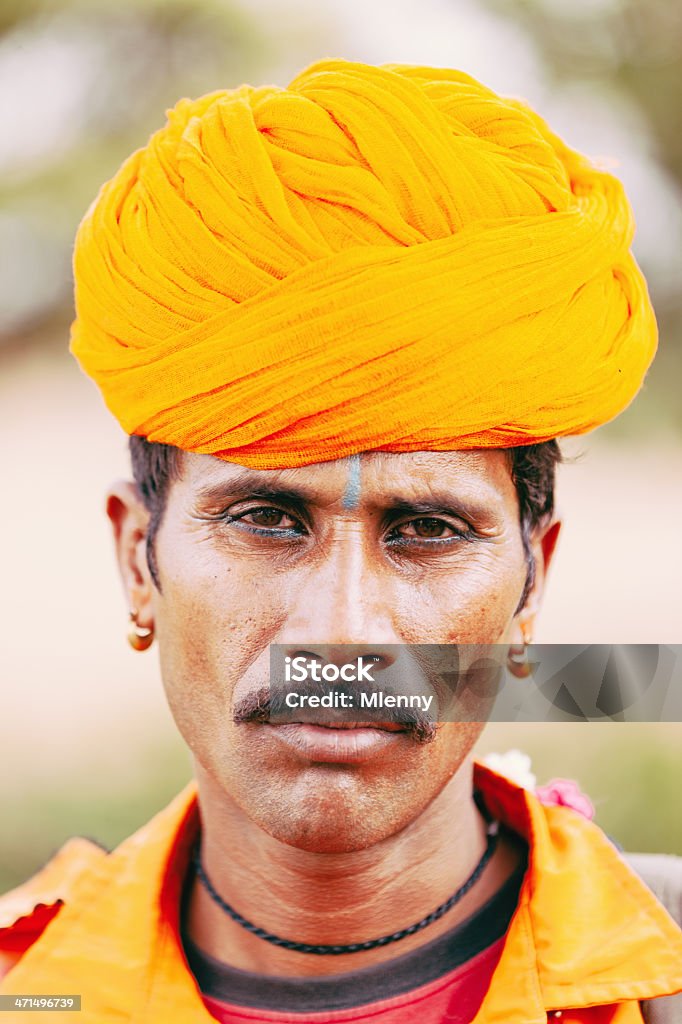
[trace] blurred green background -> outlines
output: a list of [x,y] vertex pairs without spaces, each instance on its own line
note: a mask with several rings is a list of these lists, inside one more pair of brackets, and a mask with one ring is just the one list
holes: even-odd
[[[250,81],[283,84],[308,62],[327,56],[460,67],[499,91],[527,98],[570,143],[611,164],[626,184],[638,218],[636,253],[648,277],[661,328],[661,350],[639,398],[620,419],[577,446],[579,461],[565,468],[559,494],[567,525],[538,640],[561,642],[679,642],[679,585],[682,551],[676,523],[682,503],[680,385],[682,378],[682,211],[682,143],[674,100],[682,94],[682,8],[665,0],[414,0],[285,0],[41,0],[3,0],[0,11],[0,427],[4,439],[1,553],[5,585],[0,596],[2,697],[0,891],[28,876],[71,833],[89,835],[110,846],[139,825],[175,793],[190,775],[189,762],[166,710],[153,654],[140,658],[125,649],[126,620],[102,512],[102,495],[110,478],[126,472],[125,443],[66,352],[71,308],[70,254],[76,224],[98,189],[131,150],[143,144],[176,99]],[[540,783],[558,775],[577,778],[596,804],[598,822],[627,849],[682,851],[678,789],[682,778],[682,730],[679,725],[490,726],[480,750],[521,748],[531,754]]]

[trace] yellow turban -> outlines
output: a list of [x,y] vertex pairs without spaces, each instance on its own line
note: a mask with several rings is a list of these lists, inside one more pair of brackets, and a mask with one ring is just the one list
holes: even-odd
[[298,466],[374,449],[396,452],[515,446],[588,431],[618,414],[635,395],[656,349],[656,327],[644,280],[630,252],[634,219],[620,183],[565,145],[522,103],[501,98],[461,72],[420,67],[323,61],[302,72],[287,89],[243,87],[177,103],[164,126],[105,185],[79,228],[75,251],[76,309],[71,348],[126,432],[258,468]]

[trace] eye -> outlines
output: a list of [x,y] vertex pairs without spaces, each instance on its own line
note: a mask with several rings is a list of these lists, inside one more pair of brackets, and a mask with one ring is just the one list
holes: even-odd
[[262,507],[250,511],[243,514],[239,519],[261,527],[272,528],[278,527],[286,529],[291,529],[297,527],[297,521],[281,510],[273,507]]
[[443,542],[467,539],[470,535],[470,529],[463,523],[456,525],[436,516],[423,516],[395,525],[387,539],[391,544],[430,542]]
[[453,532],[451,527],[443,520],[433,517],[425,517],[413,520],[397,528],[401,535],[406,536],[414,536],[422,538],[440,538],[444,536],[451,536]]
[[300,520],[294,517],[283,510],[274,506],[258,506],[227,514],[223,517],[225,522],[255,534],[262,535],[294,537],[305,535],[306,531]]

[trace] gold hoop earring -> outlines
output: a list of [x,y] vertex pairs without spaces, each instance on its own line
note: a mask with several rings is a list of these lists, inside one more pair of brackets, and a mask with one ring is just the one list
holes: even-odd
[[531,667],[528,658],[528,649],[532,642],[532,638],[529,627],[525,622],[520,625],[523,641],[522,645],[516,644],[510,645],[507,657],[507,662],[509,670],[516,678],[528,678],[531,673]]
[[135,609],[131,609],[129,613],[130,623],[130,627],[127,636],[128,642],[133,649],[140,652],[148,649],[153,643],[155,634],[153,628],[145,628],[139,626],[137,621],[139,612]]

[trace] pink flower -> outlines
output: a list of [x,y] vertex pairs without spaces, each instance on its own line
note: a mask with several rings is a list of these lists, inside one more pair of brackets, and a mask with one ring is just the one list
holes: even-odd
[[549,806],[565,806],[571,808],[589,819],[594,817],[595,809],[589,798],[581,791],[577,783],[570,779],[554,778],[546,785],[536,787],[535,793],[542,804]]

